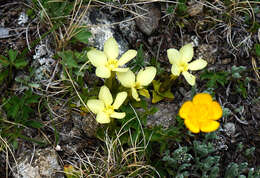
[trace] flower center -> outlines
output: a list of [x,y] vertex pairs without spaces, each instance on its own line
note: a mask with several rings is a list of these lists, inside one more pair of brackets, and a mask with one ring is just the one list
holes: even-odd
[[110,106],[106,106],[104,110],[105,113],[109,115],[112,115],[110,114],[114,113],[114,109],[113,106],[109,105]]
[[106,67],[110,69],[110,70],[114,69],[118,67],[118,60],[114,59],[109,59],[106,65]]
[[141,82],[135,82],[134,86],[133,87],[137,89],[141,89],[142,87],[140,83]]
[[186,62],[182,62],[179,64],[179,68],[181,72],[189,71],[188,70],[188,64]]

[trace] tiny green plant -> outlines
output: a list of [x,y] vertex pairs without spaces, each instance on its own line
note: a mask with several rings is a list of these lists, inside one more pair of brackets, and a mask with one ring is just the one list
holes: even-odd
[[39,97],[38,95],[35,95],[29,90],[25,92],[23,96],[13,96],[9,98],[5,99],[3,99],[3,106],[2,104],[3,110],[4,110],[6,115],[0,115],[1,118],[0,123],[0,133],[3,138],[7,138],[7,140],[16,148],[17,148],[17,143],[18,145],[17,138],[21,138],[37,142],[42,144],[42,142],[39,142],[23,135],[22,132],[26,127],[36,128],[40,128],[44,126],[40,122],[36,120],[32,119],[33,114],[34,112],[34,108],[33,106],[38,103]]
[[241,94],[245,99],[247,96],[247,86],[250,81],[251,80],[247,77],[244,77],[246,70],[247,70],[245,66],[232,66],[230,70],[228,71],[220,71],[216,72],[210,71],[204,71],[200,76],[202,80],[208,80],[206,84],[206,85],[208,88],[212,88],[213,90],[219,88],[219,84],[220,85],[223,87],[224,87],[230,82],[234,84],[234,91],[239,94]]
[[18,55],[18,52],[19,51],[10,49],[8,52],[8,57],[6,57],[2,55],[0,55],[0,63],[2,64],[3,68],[0,72],[0,83],[1,83],[8,77],[9,77],[9,81],[11,81],[13,74],[14,69],[21,69],[25,67],[28,63],[25,59],[25,58]]
[[[201,177],[218,177],[219,173],[219,163],[220,157],[215,155],[214,153],[216,150],[214,146],[210,141],[211,140],[216,138],[216,134],[214,133],[207,134],[202,142],[200,141],[194,140],[192,146],[180,146],[171,152],[170,150],[165,151],[164,155],[161,161],[164,167],[165,172],[162,173],[167,177],[188,177],[192,176]],[[208,141],[207,137],[212,137]]]

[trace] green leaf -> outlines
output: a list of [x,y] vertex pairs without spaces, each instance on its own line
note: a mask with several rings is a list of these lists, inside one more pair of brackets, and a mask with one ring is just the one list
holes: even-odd
[[165,98],[169,99],[173,99],[174,97],[174,95],[172,93],[170,88],[166,91],[162,92],[158,91],[160,90],[160,87],[162,83],[158,81],[154,80],[153,80],[152,84],[153,83],[154,90],[151,92],[153,92],[153,96],[152,103],[156,103],[160,101]]
[[246,69],[246,67],[245,66],[241,66],[237,67],[238,66],[232,66],[231,70],[232,76],[233,78],[238,79],[242,77],[240,74],[241,73],[245,71]]
[[164,99],[165,98],[159,95],[153,90],[152,93],[153,94],[152,103],[156,103]]
[[260,57],[260,44],[255,44],[254,47],[255,51],[257,56]]
[[26,126],[29,126],[35,128],[42,128],[44,125],[43,124],[39,122],[34,120],[31,120],[26,122]]
[[0,62],[3,66],[4,67],[8,67],[6,66],[10,65],[10,63],[8,59],[9,58],[7,58],[4,56],[0,55]]
[[18,69],[24,68],[28,63],[29,62],[25,61],[22,57],[21,59],[17,59],[14,64],[14,66]]
[[6,78],[7,78],[9,74],[9,70],[5,70],[1,72],[0,75],[0,85],[5,79]]
[[210,80],[207,82],[207,86],[210,88],[216,88],[217,86],[217,84],[221,84],[223,86],[227,83],[228,79],[227,76],[228,78],[228,73],[226,72],[212,72],[206,71],[200,75],[202,81],[203,80]]
[[61,63],[64,65],[69,68],[78,68],[78,65],[74,58],[74,55],[72,51],[68,50],[69,51],[59,52],[58,53],[58,54],[62,59]]
[[92,34],[86,29],[80,29],[80,30],[74,37],[81,42],[85,44],[88,44],[88,40],[91,36]]
[[137,92],[139,92],[139,94],[147,98],[150,98],[150,95],[148,90],[144,89],[141,89]]
[[18,54],[18,51],[10,49],[8,52],[10,61],[12,62],[10,63],[14,63],[14,62]]

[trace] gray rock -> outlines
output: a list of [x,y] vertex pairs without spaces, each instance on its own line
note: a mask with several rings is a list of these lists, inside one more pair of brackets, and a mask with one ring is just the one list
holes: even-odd
[[3,38],[5,38],[9,36],[9,29],[7,28],[0,27],[0,39]]
[[159,25],[159,21],[161,17],[161,13],[159,8],[156,7],[152,4],[144,4],[146,5],[142,6],[142,9],[138,9],[137,13],[141,15],[144,17],[140,17],[136,19],[136,24],[139,29],[144,33],[149,36],[157,29]]
[[138,39],[142,39],[143,38],[143,34],[139,31],[136,30],[136,22],[133,20],[131,20],[131,17],[128,17],[120,23],[119,26],[120,31],[124,37],[125,38],[129,41],[128,42],[134,46],[135,46],[138,40]]
[[234,123],[229,122],[224,125],[224,129],[227,135],[230,136],[234,136],[235,134],[236,128]]
[[41,149],[35,150],[35,152],[34,153],[28,152],[20,156],[17,160],[17,167],[15,166],[13,167],[14,173],[14,177],[19,178],[39,178],[43,177],[58,178],[62,178],[64,177],[62,173],[60,172],[63,170],[58,161],[58,157],[54,149],[50,148],[45,148],[47,149]]
[[95,137],[98,127],[98,124],[96,120],[89,115],[88,116],[90,117],[86,117],[80,116],[81,115],[75,113],[72,118],[73,118],[73,122],[76,129],[79,130],[83,130],[84,133],[89,137]]
[[90,27],[89,29],[92,34],[91,38],[89,40],[89,45],[94,47],[100,50],[103,50],[103,47],[106,40],[111,37],[114,37],[119,45],[119,55],[123,54],[124,52],[128,50],[128,44],[126,40],[118,33],[116,33],[116,29],[113,25],[116,21],[107,14],[103,13],[101,10],[92,8],[91,10],[90,8],[84,19],[82,23],[85,24]]
[[167,128],[170,126],[175,124],[175,120],[178,112],[178,107],[177,105],[173,103],[160,102],[155,104],[154,104],[151,106],[158,108],[158,111],[154,114],[148,117],[147,124],[147,126],[156,126],[154,125],[160,126],[158,125],[165,127],[163,128]]

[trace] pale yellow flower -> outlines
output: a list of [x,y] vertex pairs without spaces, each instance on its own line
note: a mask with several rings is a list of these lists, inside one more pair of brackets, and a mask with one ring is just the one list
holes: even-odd
[[180,117],[184,119],[184,123],[189,130],[194,133],[199,133],[200,131],[205,132],[211,132],[216,130],[220,127],[220,123],[216,121],[222,116],[223,112],[221,107],[219,103],[215,101],[213,101],[211,95],[210,95],[206,93],[200,93],[196,95],[195,95],[192,101],[186,101],[181,107],[179,113]]
[[178,76],[181,74],[185,77],[186,81],[191,85],[195,85],[195,76],[189,73],[188,70],[197,71],[195,70],[200,70],[206,67],[207,63],[208,62],[202,59],[198,59],[190,63],[189,62],[191,61],[194,54],[193,47],[191,43],[189,43],[182,47],[179,51],[173,48],[167,50],[167,55],[169,60],[172,65],[171,71],[173,75]]
[[87,101],[87,105],[90,110],[95,114],[97,114],[96,118],[97,122],[102,123],[100,124],[108,123],[110,122],[110,118],[114,118],[121,119],[125,117],[125,113],[123,112],[116,112],[115,110],[119,109],[119,108],[123,103],[125,100],[127,96],[127,94],[126,92],[122,92],[118,93],[114,102],[111,94],[108,88],[105,85],[101,87],[98,98],[100,99],[91,99]]
[[131,70],[129,70],[126,72],[118,72],[117,75],[118,79],[123,86],[127,88],[131,88],[132,95],[135,100],[140,101],[140,100],[137,90],[138,92],[138,89],[140,94],[140,91],[147,92],[143,90],[142,89],[146,86],[147,86],[151,83],[154,78],[156,74],[156,68],[151,66],[152,67],[146,67],[145,69],[141,69],[138,73],[136,78],[135,75]]
[[90,50],[87,54],[88,58],[92,64],[96,67],[96,75],[101,78],[109,78],[111,75],[111,71],[124,72],[128,71],[128,68],[120,68],[136,56],[137,52],[136,50],[129,50],[121,56],[119,60],[117,58],[119,54],[119,48],[118,44],[115,39],[112,37],[105,42],[104,47],[104,51],[96,50],[97,49]]

